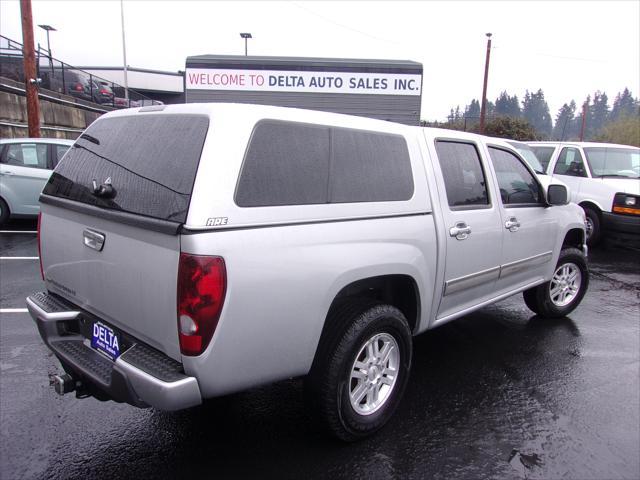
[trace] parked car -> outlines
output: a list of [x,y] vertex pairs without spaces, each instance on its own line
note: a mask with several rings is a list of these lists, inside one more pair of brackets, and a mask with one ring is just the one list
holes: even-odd
[[408,380],[412,358],[412,337],[521,291],[528,307],[542,317],[563,318],[578,306],[588,287],[583,210],[568,202],[566,186],[551,183],[545,190],[530,167],[509,147],[475,134],[409,126],[359,117],[278,107],[207,103],[112,111],[96,120],[76,142],[43,190],[39,237],[45,291],[28,296],[27,304],[41,335],[66,372],[53,378],[56,391],[170,410],[189,408],[206,399],[293,377],[304,376],[310,402],[327,429],[342,440],[357,440],[382,428],[399,405]]
[[94,81],[93,98],[96,103],[104,104],[113,105],[114,101],[114,93],[111,87],[108,82],[104,81]]
[[91,76],[85,72],[67,69],[56,69],[51,73],[45,70],[43,73],[43,84],[45,88],[62,93],[87,101],[100,104],[106,104],[110,105],[114,103],[114,94],[108,82]]
[[603,236],[614,240],[640,245],[640,149],[631,146],[600,143],[578,142],[533,142],[529,144],[537,155],[549,159],[546,172],[550,175],[561,180],[569,186],[572,201],[582,206],[585,211],[587,222],[587,237],[589,245],[596,245]]
[[114,106],[117,108],[134,108],[139,107],[141,106],[139,101],[134,100],[121,97],[115,97],[114,100]]
[[0,140],[0,227],[9,217],[22,217],[37,216],[39,212],[38,198],[52,171],[68,149],[73,144],[72,140],[48,138],[18,138]]

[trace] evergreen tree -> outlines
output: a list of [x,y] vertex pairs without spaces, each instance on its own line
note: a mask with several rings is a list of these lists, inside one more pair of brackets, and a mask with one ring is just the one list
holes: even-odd
[[623,92],[617,94],[614,100],[610,116],[611,121],[615,122],[616,121],[626,117],[632,117],[640,115],[640,104],[638,100],[634,98],[628,88],[625,88]]
[[572,139],[572,135],[574,130],[575,120],[575,114],[576,106],[575,101],[571,100],[569,104],[564,104],[560,109],[556,118],[555,125],[553,129],[552,136],[553,139],[562,141],[565,140]]
[[549,138],[552,131],[552,122],[547,102],[546,102],[542,89],[540,89],[535,93],[530,93],[526,91],[523,103],[522,113],[524,117],[534,128],[541,138]]
[[496,100],[495,105],[495,115],[503,116],[516,117],[521,116],[521,110],[519,105],[519,101],[517,96],[509,96],[506,91],[503,91]]
[[465,111],[465,116],[466,118],[476,120],[474,119],[479,119],[480,115],[480,109],[481,109],[479,101],[473,98],[469,105],[466,106]]

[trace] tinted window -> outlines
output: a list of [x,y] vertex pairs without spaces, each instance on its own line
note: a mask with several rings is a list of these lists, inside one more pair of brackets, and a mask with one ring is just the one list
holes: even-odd
[[449,205],[453,207],[458,206],[481,206],[489,204],[485,177],[478,152],[473,144],[444,141],[436,141],[436,147],[443,176]]
[[326,203],[329,168],[329,127],[271,121],[264,121],[256,125],[247,150],[237,188],[236,203],[241,207],[311,204]]
[[47,169],[47,145],[40,143],[17,143],[7,145],[2,159],[2,163],[10,165],[25,167]]
[[[43,193],[96,206],[180,222],[185,220],[195,176],[208,127],[208,118],[201,115],[150,115],[125,117],[114,117],[96,121],[79,138],[60,164],[45,187]],[[93,180],[99,185],[105,182],[109,177],[116,192],[115,198],[107,199],[93,194]]]
[[581,177],[586,177],[587,175],[581,153],[578,149],[570,147],[564,147],[556,163],[553,174]]
[[550,162],[553,153],[556,147],[538,146],[532,146],[531,148],[535,154],[537,158],[543,167],[545,172]]
[[70,147],[71,146],[63,145],[52,145],[53,151],[53,159],[54,163],[53,167],[55,168],[64,155]]
[[399,136],[345,129],[332,129],[332,149],[330,203],[407,200],[413,195],[413,179],[407,146],[405,140]]
[[539,185],[531,172],[525,166],[520,159],[510,152],[500,149],[489,147],[491,160],[496,174],[500,190],[500,193],[503,204],[535,204],[540,203],[542,198],[540,194]]
[[265,120],[257,124],[252,135],[245,157],[236,192],[236,203],[243,207],[387,201],[409,200],[413,194],[413,181],[409,155],[405,140],[400,136],[348,129],[271,120]]

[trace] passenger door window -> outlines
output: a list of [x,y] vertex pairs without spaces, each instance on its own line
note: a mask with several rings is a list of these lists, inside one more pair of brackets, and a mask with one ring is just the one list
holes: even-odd
[[23,167],[47,169],[47,144],[25,143],[21,144],[9,144],[6,149],[2,161],[4,164]]
[[562,151],[556,163],[554,170],[554,174],[578,177],[588,177],[585,166],[584,161],[580,152],[577,148],[569,147],[565,147]]
[[451,208],[462,207],[479,208],[489,206],[489,200],[485,176],[477,149],[474,144],[448,141],[437,141],[436,147],[444,180],[448,203]]
[[499,186],[502,203],[506,205],[530,205],[543,204],[543,198],[539,184],[532,174],[518,157],[511,152],[497,148],[489,147],[490,155]]

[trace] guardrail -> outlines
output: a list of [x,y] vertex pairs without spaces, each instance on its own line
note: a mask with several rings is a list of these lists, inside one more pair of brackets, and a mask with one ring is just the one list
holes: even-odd
[[[152,105],[162,103],[151,99],[134,90],[128,89],[125,93],[125,88],[118,84],[76,68],[52,57],[49,52],[39,46],[35,51],[39,86],[50,91],[68,95],[84,101],[115,108],[125,108]],[[24,84],[23,45],[0,34],[0,76],[5,77]]]

